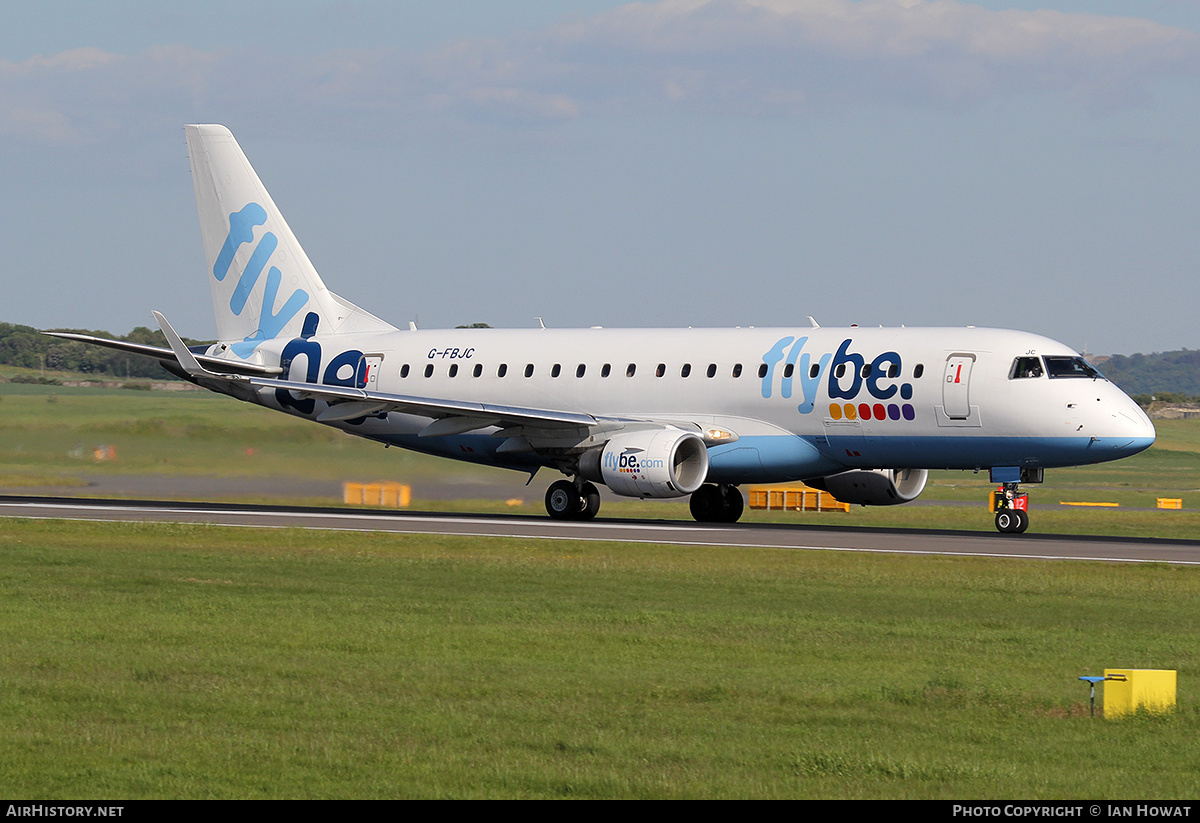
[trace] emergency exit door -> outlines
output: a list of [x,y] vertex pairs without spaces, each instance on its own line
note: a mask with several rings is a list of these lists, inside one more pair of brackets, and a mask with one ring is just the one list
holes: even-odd
[[967,353],[954,353],[947,358],[943,386],[943,405],[945,413],[950,419],[967,419],[970,415],[970,397],[969,392],[970,378],[975,356]]

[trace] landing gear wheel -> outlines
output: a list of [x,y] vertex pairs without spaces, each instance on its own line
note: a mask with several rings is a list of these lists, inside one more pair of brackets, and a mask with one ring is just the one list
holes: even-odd
[[554,483],[548,488],[545,499],[546,509],[551,518],[561,520],[589,520],[595,518],[600,506],[600,496],[597,487],[588,481],[579,486],[569,480],[561,480]]
[[561,480],[552,484],[547,490],[545,500],[546,510],[552,519],[565,520],[578,519],[578,515],[583,507],[583,501],[573,482]]
[[1025,532],[1029,524],[1029,516],[1027,512],[1019,509],[1014,511],[1014,513],[1018,519],[1018,523],[1013,532],[1020,534]]
[[744,502],[740,492],[735,486],[727,485],[704,484],[693,494],[689,502],[692,515],[697,522],[716,523],[735,523],[743,513]]
[[598,512],[600,507],[600,495],[596,486],[590,482],[585,482],[579,491],[581,497],[582,507],[578,515],[578,519],[585,520],[590,520],[594,518]]
[[1009,533],[1014,532],[1017,522],[1012,510],[1001,510],[996,513],[995,522],[997,530],[1002,533]]
[[719,522],[719,515],[723,508],[723,497],[717,486],[712,484],[705,484],[692,494],[689,503],[690,510],[694,519],[699,522]]
[[1024,511],[1017,509],[1002,509],[996,513],[996,528],[1003,533],[1022,533],[1028,528],[1029,520],[1028,514]]
[[736,523],[740,518],[744,510],[744,502],[740,490],[734,486],[727,485],[719,487],[722,497],[722,503],[721,522]]

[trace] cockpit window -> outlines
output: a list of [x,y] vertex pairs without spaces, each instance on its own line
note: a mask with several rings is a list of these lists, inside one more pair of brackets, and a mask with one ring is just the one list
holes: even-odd
[[1033,356],[1015,358],[1009,377],[1011,379],[1037,378],[1043,376],[1043,369],[1041,359]]
[[1045,356],[1046,371],[1050,378],[1082,378],[1103,379],[1102,374],[1080,357],[1056,356]]

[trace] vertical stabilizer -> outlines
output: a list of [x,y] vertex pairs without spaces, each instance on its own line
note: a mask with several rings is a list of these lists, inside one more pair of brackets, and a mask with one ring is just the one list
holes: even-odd
[[189,125],[185,128],[219,339],[238,342],[231,347],[238,356],[247,359],[262,340],[319,334],[384,332],[395,328],[327,289],[229,130],[222,125]]

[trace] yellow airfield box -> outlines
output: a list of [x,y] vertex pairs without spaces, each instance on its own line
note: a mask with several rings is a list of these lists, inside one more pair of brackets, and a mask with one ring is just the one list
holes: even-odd
[[1110,718],[1134,713],[1139,710],[1157,712],[1165,712],[1173,710],[1176,704],[1176,670],[1105,669],[1104,696],[1104,716]]
[[394,482],[368,483],[361,483],[345,482],[344,487],[344,502],[348,505],[366,505],[396,508],[409,506],[411,501],[411,488],[407,485]]

